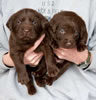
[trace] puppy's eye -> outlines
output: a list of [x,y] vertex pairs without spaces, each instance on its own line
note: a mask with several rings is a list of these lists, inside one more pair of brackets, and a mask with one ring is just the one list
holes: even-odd
[[79,38],[79,33],[77,32],[75,32],[73,36],[75,39],[76,40],[80,39]]
[[32,21],[33,26],[34,25],[37,25],[37,22],[36,21]]
[[21,24],[22,23],[21,20],[17,20],[17,24]]
[[64,29],[60,29],[60,32],[61,34],[65,34],[66,33]]
[[76,31],[74,34],[75,37],[78,37],[79,35],[78,31],[77,33]]

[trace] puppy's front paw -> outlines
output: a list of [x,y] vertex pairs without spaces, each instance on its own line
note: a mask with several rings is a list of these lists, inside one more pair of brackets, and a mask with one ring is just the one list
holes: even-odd
[[43,74],[43,68],[42,71],[40,71],[32,72],[32,74],[36,77],[41,77]]
[[34,87],[33,80],[29,79],[31,80],[26,84],[28,91],[29,94],[32,95],[36,93],[36,88]]
[[54,80],[54,78],[52,77],[50,77],[46,79],[46,84],[50,86],[53,84]]
[[19,72],[18,75],[18,82],[20,82],[23,86],[23,84],[27,84],[30,80],[28,75],[27,72]]
[[49,67],[48,70],[48,76],[50,77],[54,77],[58,75],[59,71],[60,70],[56,67],[58,66],[51,66],[53,67]]
[[35,77],[35,78],[37,85],[41,87],[45,87],[46,84],[45,79],[39,77]]
[[37,72],[32,72],[32,76],[33,75],[37,77],[40,77],[40,74]]
[[36,90],[34,86],[33,85],[29,85],[31,86],[28,88],[28,92],[31,96],[32,95],[36,93]]

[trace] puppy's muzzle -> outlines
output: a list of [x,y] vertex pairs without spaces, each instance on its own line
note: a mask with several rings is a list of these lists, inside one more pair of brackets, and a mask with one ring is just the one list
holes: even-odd
[[67,47],[72,45],[72,40],[66,39],[65,38],[64,43]]

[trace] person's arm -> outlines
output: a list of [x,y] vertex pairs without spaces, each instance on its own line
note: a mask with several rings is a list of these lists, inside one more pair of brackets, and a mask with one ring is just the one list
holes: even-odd
[[89,25],[88,38],[89,36],[88,43],[88,49],[91,53],[92,57],[90,66],[85,70],[89,70],[94,71],[96,72],[96,0],[92,0],[91,2],[89,14],[90,18],[89,16]]
[[93,33],[91,38],[88,44],[89,50],[91,52],[92,56],[92,60],[90,65],[87,70],[91,70],[96,71],[96,25],[95,25]]
[[3,20],[0,12],[0,72],[8,70],[9,68],[5,65],[4,64],[2,60],[3,55],[8,52],[8,39],[4,30],[4,26],[2,20]]
[[2,58],[3,63],[8,67],[12,68],[13,67],[15,66],[10,56],[10,53],[8,52],[4,54]]
[[[3,56],[7,53],[8,53],[9,44],[7,35],[4,25],[3,20],[4,22],[3,18],[2,5],[2,0],[0,0],[0,73],[1,73],[9,69],[10,69],[10,68],[6,66],[3,62]],[[5,59],[8,61],[9,58]]]

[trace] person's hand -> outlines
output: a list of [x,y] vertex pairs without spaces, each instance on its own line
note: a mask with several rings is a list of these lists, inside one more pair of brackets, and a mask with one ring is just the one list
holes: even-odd
[[88,51],[86,48],[85,50],[81,52],[77,51],[77,49],[76,48],[72,49],[71,49],[57,48],[59,49],[54,49],[55,54],[56,54],[59,59],[64,59],[72,62],[76,64],[79,64],[87,59],[88,55]]
[[28,64],[32,66],[33,67],[39,64],[40,61],[43,56],[43,53],[42,52],[36,53],[34,51],[40,44],[44,38],[45,36],[45,34],[44,34],[35,42],[34,46],[27,50],[24,55],[24,64]]
[[8,54],[4,54],[2,59],[3,63],[9,67],[11,67],[11,68],[15,66],[13,61],[10,56],[10,52],[6,53]]

